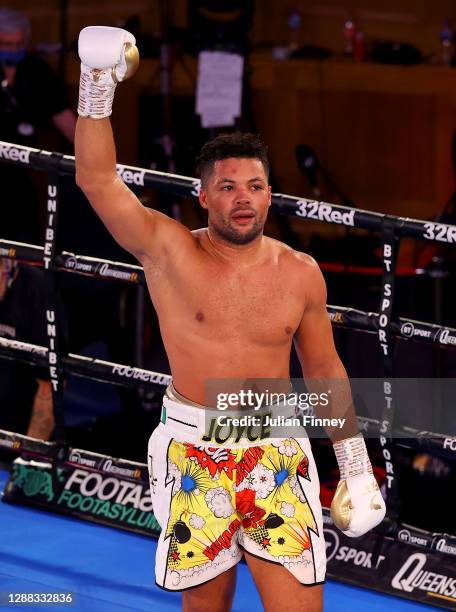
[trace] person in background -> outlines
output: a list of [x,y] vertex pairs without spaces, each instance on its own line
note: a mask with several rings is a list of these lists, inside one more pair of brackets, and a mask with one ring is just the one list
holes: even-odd
[[[49,440],[54,429],[52,390],[47,369],[39,368],[18,361],[1,358],[0,363],[0,429],[22,433],[44,440]],[[46,288],[44,282],[44,275],[41,270],[25,265],[20,265],[10,259],[0,257],[0,336],[14,340],[26,342],[43,346],[47,346],[45,326],[45,306]]]
[[[37,140],[37,129],[50,124],[72,144],[74,140],[75,126],[75,116],[69,105],[65,95],[63,85],[46,62],[28,49],[30,34],[30,24],[28,18],[17,10],[9,8],[0,8],[0,140],[21,145],[41,148],[42,144]],[[38,204],[34,185],[26,169],[1,163],[0,168],[0,177],[4,207],[8,211],[2,218],[0,225],[0,237],[12,240],[35,242],[39,239],[37,216]],[[0,159],[5,156],[0,150]]]

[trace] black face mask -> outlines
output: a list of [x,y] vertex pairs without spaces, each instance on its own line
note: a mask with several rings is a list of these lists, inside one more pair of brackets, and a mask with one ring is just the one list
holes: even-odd
[[0,63],[9,66],[17,66],[24,58],[26,54],[26,50],[27,49],[23,48],[18,50],[13,51],[7,50],[0,50]]

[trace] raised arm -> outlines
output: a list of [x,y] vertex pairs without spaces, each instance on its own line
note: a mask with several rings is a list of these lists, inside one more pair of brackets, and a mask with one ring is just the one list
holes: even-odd
[[140,202],[135,195],[123,182],[116,173],[116,156],[112,130],[109,118],[95,119],[81,117],[77,120],[75,143],[76,169],[76,182],[86,196],[92,206],[116,241],[125,249],[140,259],[144,255],[151,240],[153,231],[153,217]]
[[145,208],[118,176],[116,172],[116,154],[113,134],[109,117],[112,111],[112,103],[117,82],[123,80],[134,73],[139,61],[134,37],[124,30],[99,26],[82,29],[79,39],[79,54],[82,60],[78,110],[79,118],[77,122],[75,142],[76,170],[76,181],[107,228],[119,244],[142,261],[149,256],[157,257],[165,244],[174,240],[180,235],[191,235],[186,228],[163,214]]

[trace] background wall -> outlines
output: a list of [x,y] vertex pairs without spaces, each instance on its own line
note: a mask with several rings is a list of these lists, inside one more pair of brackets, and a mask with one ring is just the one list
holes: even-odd
[[[456,19],[456,3],[446,0],[334,0],[328,3],[309,0],[257,0],[251,37],[252,47],[250,82],[252,88],[251,105],[256,126],[269,145],[278,189],[287,193],[311,197],[310,185],[297,168],[294,151],[297,143],[311,144],[330,174],[359,207],[420,218],[434,217],[441,210],[454,190],[451,144],[456,125],[456,69],[441,67],[439,34],[444,18]],[[159,91],[158,63],[152,59],[143,61],[139,72],[131,82],[118,89],[114,117],[120,162],[139,163],[140,107],[145,95],[152,96]],[[132,15],[139,15],[143,32],[158,34],[160,29],[160,11],[158,1],[68,0],[68,41],[75,41],[80,28],[90,24],[121,25]],[[343,24],[347,17],[353,18],[365,34],[368,44],[377,39],[398,40],[416,45],[429,60],[425,65],[402,67],[359,63],[343,58]],[[335,52],[329,60],[322,62],[302,60],[273,61],[271,47],[288,41],[287,18],[292,8],[299,9],[303,18],[298,42],[326,47]],[[15,0],[15,5],[27,12],[33,24],[32,45],[59,41],[59,1],[43,0],[39,5],[29,0]],[[194,59],[186,57],[184,63],[177,61],[173,71],[173,95],[191,98],[194,92],[197,69]],[[67,54],[67,81],[73,105],[76,98],[78,79],[78,63],[73,52]],[[187,0],[167,1],[175,26],[184,28],[186,24]],[[322,199],[338,201],[334,193],[323,189]],[[337,233],[337,228],[318,225],[318,229],[327,233]],[[46,56],[56,66],[56,53]]]
[[[339,52],[343,50],[342,24],[348,16],[354,18],[369,39],[395,39],[414,44],[426,55],[439,51],[439,33],[443,19],[456,19],[456,4],[450,0],[336,0],[329,2],[320,2],[313,0],[256,0],[255,5],[255,14],[252,38],[253,43],[274,43],[287,41],[287,16],[291,8],[296,7],[303,15],[301,39],[303,43],[322,45]],[[126,2],[111,0],[68,0],[69,37],[75,37],[81,27],[91,24],[117,25],[133,14],[140,15],[146,31],[153,32],[159,30],[159,3],[155,0],[133,0]],[[32,20],[34,30],[31,42],[46,41],[58,41],[59,21],[59,2],[55,0],[42,0],[38,3],[27,0],[14,0],[14,7],[26,10]],[[174,23],[182,28],[186,25],[186,12],[187,0],[167,0],[174,15]]]

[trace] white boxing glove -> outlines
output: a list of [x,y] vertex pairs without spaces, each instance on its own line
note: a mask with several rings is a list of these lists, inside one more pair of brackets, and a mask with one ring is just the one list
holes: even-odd
[[369,459],[364,439],[360,433],[356,436],[337,442],[333,445],[340,471],[340,479],[331,506],[331,517],[338,528],[346,535],[350,537],[359,537],[380,523],[385,516],[386,510],[385,504],[372,470],[372,466]]
[[96,119],[111,116],[114,93],[117,83],[133,75],[139,64],[139,55],[134,36],[124,29],[102,26],[89,26],[80,31],[78,45],[78,51],[81,62],[81,69],[79,93],[78,114],[84,117],[90,117]]

